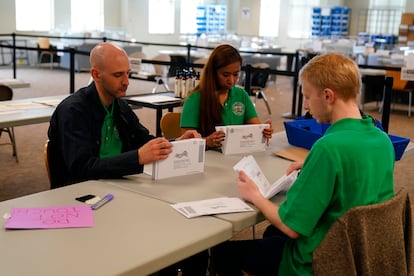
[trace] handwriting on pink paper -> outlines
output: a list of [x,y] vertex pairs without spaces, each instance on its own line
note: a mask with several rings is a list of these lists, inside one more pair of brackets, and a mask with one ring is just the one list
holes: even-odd
[[5,225],[5,229],[32,229],[55,228],[65,228],[88,227],[93,227],[93,211],[89,205],[81,205],[79,206],[60,206],[48,207],[26,208],[12,208],[8,219]]

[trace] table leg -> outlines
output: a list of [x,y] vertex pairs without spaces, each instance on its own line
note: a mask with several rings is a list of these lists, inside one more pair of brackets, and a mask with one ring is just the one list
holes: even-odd
[[156,135],[157,137],[161,137],[162,135],[160,124],[160,122],[162,115],[162,110],[161,108],[157,108],[156,111]]

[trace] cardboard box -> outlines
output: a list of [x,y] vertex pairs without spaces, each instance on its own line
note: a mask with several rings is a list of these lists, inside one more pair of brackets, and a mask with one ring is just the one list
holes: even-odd
[[414,13],[403,13],[401,19],[401,24],[413,25],[414,23]]
[[407,41],[414,41],[414,31],[409,31],[407,37]]
[[404,36],[408,35],[409,25],[405,24],[401,24],[400,26],[399,24],[399,36]]
[[408,37],[406,36],[399,36],[398,39],[398,44],[405,45],[407,42]]

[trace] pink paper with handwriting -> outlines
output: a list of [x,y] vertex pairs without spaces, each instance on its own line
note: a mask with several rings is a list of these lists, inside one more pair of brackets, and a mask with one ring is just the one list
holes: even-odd
[[93,217],[93,211],[89,205],[81,205],[79,206],[56,206],[50,207],[28,208],[12,208],[8,219],[4,227],[7,229],[34,229],[57,228],[93,227],[94,222]]

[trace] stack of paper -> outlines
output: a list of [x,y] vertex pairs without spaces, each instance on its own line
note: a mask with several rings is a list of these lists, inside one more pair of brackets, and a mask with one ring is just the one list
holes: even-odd
[[206,215],[221,214],[226,213],[243,212],[254,211],[249,205],[239,198],[227,197],[220,197],[222,198],[217,198],[197,201],[185,202],[170,205],[187,218],[191,218]]

